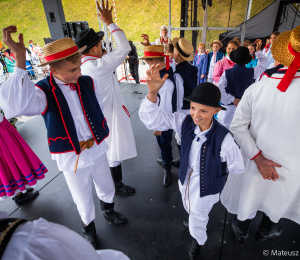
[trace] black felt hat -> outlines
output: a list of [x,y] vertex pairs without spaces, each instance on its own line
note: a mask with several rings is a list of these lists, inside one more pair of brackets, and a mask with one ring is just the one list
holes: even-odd
[[221,108],[223,109],[221,110],[227,110],[226,108],[221,106],[220,103],[221,97],[221,93],[218,87],[213,84],[209,82],[205,82],[200,84],[193,90],[192,95],[182,99],[212,107]]
[[230,57],[231,61],[232,61],[237,64],[242,65],[248,64],[252,60],[252,56],[251,56],[248,48],[243,46],[242,46],[240,47],[239,47],[235,50],[230,53]]
[[84,46],[86,46],[88,47],[84,50],[86,51],[90,49],[96,45],[99,41],[101,41],[104,36],[104,32],[101,31],[96,33],[92,28],[91,28],[80,31],[76,36],[75,41],[75,42],[78,48],[80,48]]

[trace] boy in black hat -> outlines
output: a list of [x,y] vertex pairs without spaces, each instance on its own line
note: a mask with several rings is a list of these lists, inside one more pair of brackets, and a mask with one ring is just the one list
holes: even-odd
[[221,111],[218,115],[218,121],[223,125],[229,129],[232,120],[237,106],[245,91],[250,85],[254,83],[254,80],[260,76],[266,69],[268,65],[268,59],[264,56],[262,52],[256,52],[255,54],[258,60],[257,66],[253,68],[246,68],[246,64],[250,62],[252,58],[247,47],[242,46],[237,48],[236,50],[230,53],[230,58],[235,64],[232,69],[225,70],[220,79],[218,83],[218,86],[221,92],[221,103],[228,109],[225,111]]
[[157,66],[152,66],[147,72],[147,83],[149,90],[147,97],[143,100],[139,111],[139,115],[141,120],[149,130],[165,131],[169,129],[172,129],[181,135],[182,140],[181,155],[181,161],[179,173],[179,187],[182,197],[184,207],[189,214],[189,230],[192,237],[192,242],[189,249],[189,259],[197,259],[201,246],[207,241],[206,227],[209,219],[208,215],[215,203],[219,201],[219,194],[224,187],[228,171],[234,174],[242,174],[244,170],[244,165],[242,157],[238,147],[235,143],[228,129],[221,125],[214,119],[214,115],[224,108],[219,105],[221,97],[221,93],[217,87],[211,83],[202,83],[195,88],[190,96],[183,98],[190,103],[190,114],[188,115],[182,112],[169,113],[160,111],[158,106],[159,102],[157,95],[159,90],[168,76],[167,74],[161,79]]

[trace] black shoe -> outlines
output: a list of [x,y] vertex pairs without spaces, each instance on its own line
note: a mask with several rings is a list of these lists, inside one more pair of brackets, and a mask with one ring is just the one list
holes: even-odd
[[37,197],[39,193],[38,191],[33,191],[35,192],[30,192],[22,193],[22,192],[18,195],[13,198],[13,199],[18,206],[21,206],[27,203],[32,201],[33,200]]
[[185,228],[189,228],[189,221],[183,221],[183,225]]
[[236,218],[234,218],[231,223],[231,228],[235,236],[236,241],[240,246],[244,246],[246,242],[246,240],[249,234],[250,224],[251,226],[252,219],[248,219],[244,221],[240,221]]
[[201,247],[198,243],[196,239],[193,238],[191,244],[189,246],[189,258],[190,260],[194,260],[199,259],[199,255]]
[[122,214],[115,211],[114,210],[114,203],[106,203],[100,200],[100,203],[102,211],[104,211],[103,216],[115,224],[119,225],[120,224],[126,224],[126,218]]
[[178,168],[180,167],[180,158],[176,158],[178,159],[174,159],[172,162],[172,165]]
[[84,225],[82,222],[82,229],[85,239],[92,244],[95,249],[96,249],[96,230],[95,225],[93,220],[89,225],[85,226]]
[[171,184],[171,164],[167,165],[166,163],[163,167],[164,167],[163,170],[164,175],[163,180],[163,184],[166,188],[167,187]]
[[27,192],[33,192],[34,189],[32,188],[26,188]]
[[281,236],[283,232],[283,228],[276,223],[272,222],[269,217],[264,214],[266,213],[264,213],[258,229],[256,235],[256,239],[258,239],[260,241],[264,241],[268,239],[272,239],[277,238]]
[[135,193],[135,188],[129,187],[131,186],[124,185],[124,184],[121,180],[119,183],[115,185],[115,192],[116,194],[125,195],[131,195]]

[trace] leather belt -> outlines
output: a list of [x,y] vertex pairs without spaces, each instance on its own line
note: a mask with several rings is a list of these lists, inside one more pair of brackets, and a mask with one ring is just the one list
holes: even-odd
[[[85,149],[89,149],[93,146],[95,142],[93,138],[90,139],[86,141],[83,141],[79,142],[80,148],[81,148],[81,152],[80,153],[84,151]],[[75,170],[75,174],[76,174],[78,163],[80,154],[79,154],[76,161]]]

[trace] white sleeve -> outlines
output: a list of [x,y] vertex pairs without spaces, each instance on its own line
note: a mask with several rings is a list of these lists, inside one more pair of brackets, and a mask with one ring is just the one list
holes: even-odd
[[184,88],[183,83],[184,83],[182,78],[178,73],[174,73],[175,83],[176,83],[177,97],[177,110],[178,112],[182,110],[183,104],[184,92]]
[[93,78],[92,78],[94,82],[95,94],[101,109],[103,111],[104,106],[104,102],[103,95],[101,90],[100,83],[96,80]]
[[225,76],[225,71],[224,71],[218,82],[218,88],[220,89],[221,95],[221,102],[222,104],[227,105],[231,104],[235,99],[236,98],[232,95],[226,92],[227,82],[227,80]]
[[181,130],[182,124],[187,115],[183,113],[178,112],[172,113],[168,113],[160,110],[158,106],[159,100],[158,96],[155,103],[152,103],[152,102],[148,100],[147,95],[143,100],[140,107],[139,111],[139,115],[140,119],[149,130],[160,131],[166,131],[170,129],[173,129],[176,133],[180,134]]
[[168,113],[172,113],[173,112],[172,107],[172,97],[174,89],[174,85],[172,81],[168,79],[167,79],[159,91],[160,99],[160,103],[159,107],[161,111],[164,111]]
[[104,68],[102,72],[106,74],[109,73],[114,72],[118,66],[122,63],[128,54],[130,52],[131,48],[126,37],[125,33],[113,23],[108,26],[108,27],[114,39],[117,46],[116,47],[112,52],[108,53],[101,58],[100,59],[96,59],[94,63],[96,67],[99,67]]
[[5,82],[0,86],[0,103],[3,110],[7,118],[18,117],[23,115],[27,116],[31,116],[38,115],[44,112],[47,107],[47,100],[45,95],[43,91],[39,88],[35,86],[34,82],[30,81],[27,74],[27,71],[19,68],[15,67],[13,75]]
[[253,159],[260,151],[256,145],[255,141],[250,132],[249,126],[251,123],[252,116],[251,105],[251,90],[255,85],[260,83],[255,83],[245,91],[243,97],[239,103],[235,112],[232,122],[230,126],[230,130],[233,134],[236,141],[243,151],[243,152],[249,159]]
[[227,168],[229,173],[237,175],[242,174],[244,171],[244,164],[243,160],[242,155],[238,146],[235,142],[231,134],[232,133],[228,133],[224,139],[222,144],[221,147],[220,157],[222,162],[227,162]]
[[261,76],[262,73],[267,69],[268,65],[268,59],[265,55],[260,52],[256,52],[255,54],[258,60],[257,66],[254,67],[254,79],[255,79]]

